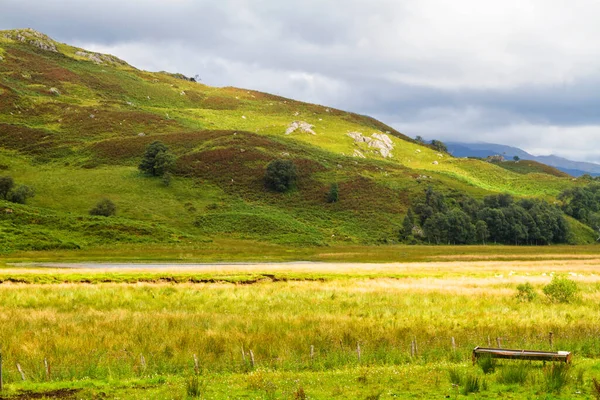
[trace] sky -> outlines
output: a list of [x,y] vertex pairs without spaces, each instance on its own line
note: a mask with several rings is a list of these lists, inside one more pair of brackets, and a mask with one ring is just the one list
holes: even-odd
[[68,44],[115,55],[138,68],[155,71],[164,70],[199,76],[203,83],[216,86],[234,86],[253,89],[369,115],[381,120],[407,135],[447,141],[487,142],[517,146],[536,155],[554,154],[577,160],[600,162],[600,104],[600,1],[594,0],[193,0],[0,0],[0,29],[32,28]]

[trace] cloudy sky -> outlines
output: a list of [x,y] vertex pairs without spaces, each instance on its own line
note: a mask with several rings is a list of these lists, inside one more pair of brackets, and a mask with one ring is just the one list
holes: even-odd
[[579,160],[600,161],[600,79],[600,1],[594,0],[188,0],[0,0],[0,29],[32,27],[62,42],[116,55],[138,68],[197,74],[208,85],[250,88],[375,116],[413,138],[417,135],[449,141],[484,141],[518,146],[537,155],[556,154]]

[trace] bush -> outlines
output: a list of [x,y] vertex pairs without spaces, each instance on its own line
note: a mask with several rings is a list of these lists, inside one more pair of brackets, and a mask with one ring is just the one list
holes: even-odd
[[6,195],[6,199],[11,202],[21,204],[26,204],[27,199],[35,196],[35,190],[29,186],[23,185],[19,185],[16,189],[12,190]]
[[537,294],[534,289],[532,285],[528,282],[527,282],[523,284],[519,284],[517,287],[517,291],[518,291],[516,295],[517,300],[524,302],[530,302],[534,300],[537,296]]
[[10,192],[14,185],[14,181],[12,177],[8,176],[1,176],[0,179],[0,198],[5,199],[7,199],[8,193]]
[[284,192],[294,187],[297,177],[297,171],[295,165],[289,160],[275,160],[268,164],[265,176],[265,184],[267,188],[279,192]]
[[336,183],[332,183],[327,197],[327,202],[329,203],[333,203],[338,201],[339,199],[339,191],[338,184]]
[[578,290],[577,284],[573,281],[565,277],[555,276],[552,280],[550,284],[546,285],[543,289],[544,294],[548,297],[549,300],[555,303],[569,303],[577,299],[578,294]]
[[96,205],[96,206],[89,211],[89,214],[95,216],[102,216],[107,217],[112,216],[116,214],[116,206],[111,200],[107,199],[101,199]]
[[159,141],[155,141],[147,146],[142,160],[138,167],[140,171],[149,175],[156,176],[162,176],[173,168],[175,161],[175,156],[169,152],[168,147]]

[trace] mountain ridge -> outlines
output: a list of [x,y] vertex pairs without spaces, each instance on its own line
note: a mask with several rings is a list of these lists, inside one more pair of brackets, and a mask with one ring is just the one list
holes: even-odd
[[512,159],[515,155],[522,159],[531,160],[555,167],[564,172],[569,173],[574,176],[580,176],[587,173],[596,176],[600,176],[600,164],[588,162],[571,160],[566,158],[554,155],[538,156],[533,155],[519,148],[513,146],[483,142],[467,142],[450,141],[446,142],[449,152],[458,157],[477,157],[484,158],[495,155],[503,155],[507,159]]

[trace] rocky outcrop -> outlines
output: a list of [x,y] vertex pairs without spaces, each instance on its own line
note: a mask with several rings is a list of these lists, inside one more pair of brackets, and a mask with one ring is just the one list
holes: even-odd
[[76,52],[75,55],[79,57],[85,58],[97,64],[101,65],[105,64],[112,65],[128,65],[127,63],[114,56],[106,54],[104,54],[84,51],[82,50]]
[[376,151],[380,153],[382,157],[387,158],[392,156],[391,152],[394,148],[394,144],[392,140],[386,134],[374,133],[369,137],[365,136],[359,132],[349,132],[348,135],[354,139],[355,143],[366,143],[368,147],[376,149]]
[[4,37],[9,39],[26,43],[46,51],[58,52],[55,42],[48,36],[36,31],[32,29],[23,29],[19,30],[8,31],[4,33]]
[[302,121],[293,121],[287,129],[285,133],[287,135],[291,134],[299,130],[302,132],[307,133],[314,135],[317,133],[313,130],[314,126],[306,122]]

